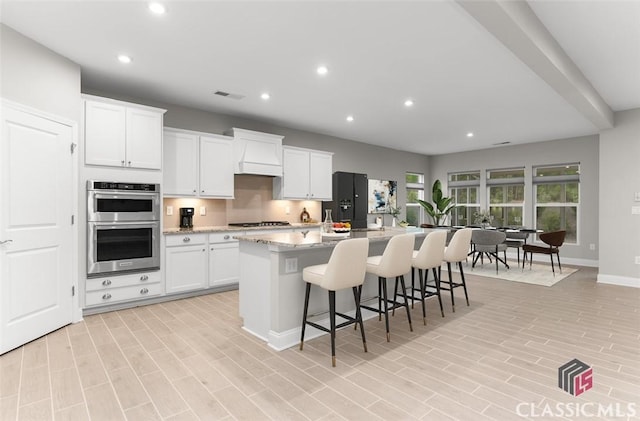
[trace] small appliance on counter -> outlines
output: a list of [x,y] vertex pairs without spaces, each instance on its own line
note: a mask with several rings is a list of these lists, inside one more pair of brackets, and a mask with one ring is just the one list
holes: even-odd
[[186,229],[193,228],[193,222],[194,208],[190,207],[188,208],[180,208],[180,228]]

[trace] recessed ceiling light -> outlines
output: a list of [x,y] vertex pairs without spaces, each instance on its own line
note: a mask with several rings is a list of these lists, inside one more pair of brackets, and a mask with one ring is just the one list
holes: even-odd
[[409,99],[407,99],[404,103],[405,106],[408,107],[412,107],[414,104],[413,100]]
[[160,3],[154,2],[148,4],[148,6],[149,10],[156,14],[160,15],[165,13],[167,11],[166,10],[165,6]]
[[346,119],[349,123],[350,122],[354,121],[354,117],[350,115],[346,117]]
[[270,94],[265,92],[261,94],[261,98],[264,100],[266,100],[270,99]]
[[121,63],[127,64],[131,62],[132,60],[129,56],[125,55],[120,55],[119,54],[118,59]]
[[320,75],[326,75],[328,72],[328,68],[326,66],[322,65],[317,68],[317,73]]
[[474,133],[470,132],[469,132],[465,135],[470,138],[474,136]]

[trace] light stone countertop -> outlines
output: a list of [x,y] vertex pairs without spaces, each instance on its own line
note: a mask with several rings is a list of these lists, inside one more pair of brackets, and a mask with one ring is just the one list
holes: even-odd
[[259,235],[254,235],[248,234],[234,237],[241,241],[259,243],[271,246],[287,248],[299,248],[328,247],[333,246],[343,239],[350,238],[368,238],[372,242],[389,240],[392,236],[408,233],[412,233],[419,237],[426,236],[433,229],[411,228],[385,228],[384,230],[366,231],[353,231],[342,236],[323,236],[320,232],[316,231],[309,232],[305,234],[301,232],[287,233],[274,233]]
[[241,231],[264,230],[275,230],[296,229],[308,227],[311,228],[318,228],[322,225],[319,223],[291,223],[290,225],[280,226],[264,226],[246,227],[230,226],[226,225],[222,226],[204,226],[194,227],[190,229],[174,228],[169,228],[163,229],[163,234],[169,235],[176,234],[192,234],[203,233],[226,232]]

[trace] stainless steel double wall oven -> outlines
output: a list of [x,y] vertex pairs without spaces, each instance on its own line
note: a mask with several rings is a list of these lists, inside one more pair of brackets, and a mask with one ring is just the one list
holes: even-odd
[[87,273],[90,278],[120,272],[160,269],[160,217],[161,205],[159,184],[128,183],[96,181],[90,180],[87,184],[88,211],[87,218],[88,252]]

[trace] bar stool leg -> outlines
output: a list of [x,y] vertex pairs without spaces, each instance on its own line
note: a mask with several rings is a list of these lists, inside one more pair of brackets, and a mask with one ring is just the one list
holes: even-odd
[[[413,266],[411,269],[411,298],[412,298],[411,303],[411,307],[413,310],[414,306],[414,298],[415,282],[414,284],[415,276],[415,269]],[[420,269],[419,271],[419,277],[420,275]]]
[[395,303],[397,302],[398,294],[398,278],[397,276],[395,280],[394,291],[394,300],[393,298],[394,304],[392,308],[392,316],[395,316],[395,308],[396,310]]
[[451,263],[447,261],[447,265],[449,280],[449,289],[451,297],[452,307],[452,311],[455,312],[454,288],[453,286],[452,275]]
[[330,319],[330,326],[331,344],[332,366],[334,367],[336,366],[335,347],[336,321],[335,323],[335,291],[329,291],[329,297]]
[[390,342],[390,328],[389,323],[388,306],[387,304],[388,300],[387,289],[387,285],[386,278],[379,277],[379,281],[382,285],[383,296],[384,308],[385,323],[386,331],[386,336],[387,342]]
[[[432,269],[433,273],[436,287],[437,295],[441,312],[441,316],[444,317],[443,303],[442,302],[440,286],[440,280],[438,270],[437,272],[435,268]],[[426,277],[425,279],[425,287],[426,285]]]
[[467,305],[468,307],[469,305],[469,300],[467,290],[466,283],[463,270],[462,263],[460,262],[458,262],[462,284],[464,292]]
[[300,346],[300,350],[303,350],[303,344],[304,340],[307,316],[310,291],[311,284],[307,282],[306,285],[305,299],[304,303],[303,316],[301,334]]
[[[406,309],[408,321],[409,323],[410,331],[413,332],[413,330],[410,311],[406,294],[406,288],[405,284],[404,275],[402,275],[399,277],[403,295],[404,301],[404,305]],[[398,281],[398,277],[396,277],[396,282]],[[395,302],[394,305],[395,307]]]
[[379,312],[378,310],[379,317],[379,321],[383,320],[382,319],[382,282],[381,278],[379,278],[378,287],[378,302]]
[[423,279],[423,271],[422,269],[418,269],[420,288],[420,292],[422,308],[423,318],[423,324],[426,325],[426,315],[425,302],[426,296],[425,298],[426,292],[426,280],[428,276],[428,269]]
[[363,344],[364,352],[367,352],[367,348],[363,323],[361,312],[360,303],[360,294],[358,288],[352,287],[353,291],[356,308],[356,321],[355,325],[357,326],[359,323],[360,327],[361,335]]

